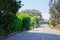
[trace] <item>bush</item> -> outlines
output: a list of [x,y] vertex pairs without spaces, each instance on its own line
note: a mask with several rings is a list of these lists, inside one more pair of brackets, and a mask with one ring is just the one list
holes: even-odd
[[16,16],[14,22],[13,22],[9,32],[11,33],[12,32],[20,31],[21,29],[22,23],[21,19]]
[[5,30],[1,27],[0,28],[0,36],[6,36],[7,35],[7,31]]
[[30,28],[30,20],[31,20],[29,15],[27,14],[22,13],[21,15],[21,13],[17,13],[19,19],[20,17],[22,21],[22,26],[21,30],[24,31],[25,30],[29,30]]
[[9,14],[1,15],[0,18],[0,35],[6,35],[13,32],[18,31],[21,29],[22,23],[21,19],[16,16],[16,15],[12,13],[7,13]]
[[33,16],[32,18],[31,16],[31,23],[30,23],[33,28],[36,28],[38,25],[37,26],[38,22],[37,16]]
[[16,16],[12,13],[8,13],[8,15],[6,12],[5,14],[1,14],[0,17],[0,32],[1,30],[0,34],[3,34],[5,31],[7,35],[9,33],[9,29],[11,26],[14,20],[14,16]]
[[55,25],[50,19],[48,23],[50,28],[54,28]]

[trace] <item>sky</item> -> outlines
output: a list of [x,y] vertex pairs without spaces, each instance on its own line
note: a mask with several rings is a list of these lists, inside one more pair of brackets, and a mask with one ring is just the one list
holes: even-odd
[[40,11],[44,19],[49,19],[50,18],[49,11],[49,0],[21,0],[22,2],[22,4],[24,4],[20,9],[19,11],[27,9],[35,9]]

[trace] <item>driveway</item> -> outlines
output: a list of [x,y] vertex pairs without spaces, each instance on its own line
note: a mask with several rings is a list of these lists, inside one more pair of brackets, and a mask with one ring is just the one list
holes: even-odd
[[60,31],[54,29],[50,29],[47,24],[40,25],[43,27],[41,27],[30,30],[20,33],[18,33],[10,37],[5,39],[6,40],[60,40]]

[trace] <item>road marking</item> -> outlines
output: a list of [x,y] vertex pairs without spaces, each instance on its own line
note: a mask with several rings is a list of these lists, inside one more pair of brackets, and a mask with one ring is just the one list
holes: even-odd
[[44,33],[42,33],[42,35],[41,40],[44,40]]

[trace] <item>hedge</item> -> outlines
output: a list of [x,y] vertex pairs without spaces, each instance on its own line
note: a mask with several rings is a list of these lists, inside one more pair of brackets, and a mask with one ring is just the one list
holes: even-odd
[[31,20],[29,15],[27,14],[21,13],[17,13],[19,19],[20,18],[22,21],[22,26],[21,31],[28,30],[30,29],[30,24]]

